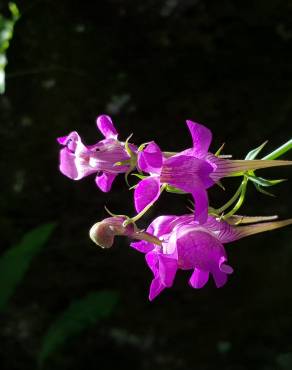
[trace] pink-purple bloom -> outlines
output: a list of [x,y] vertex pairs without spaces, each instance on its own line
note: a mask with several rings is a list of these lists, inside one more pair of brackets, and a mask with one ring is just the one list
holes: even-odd
[[[95,180],[98,187],[104,192],[108,192],[111,188],[113,182],[116,176],[121,173],[125,173],[129,170],[130,166],[127,162],[131,158],[126,150],[125,143],[118,141],[118,134],[110,117],[105,115],[102,115],[97,118],[97,127],[105,138],[94,145],[86,146],[83,143],[78,133],[75,130],[68,135],[57,139],[60,144],[64,146],[60,153],[60,171],[66,176],[74,180],[78,180],[84,177],[92,174],[96,174]],[[137,149],[131,144],[131,148],[134,152]]]
[[[117,131],[110,117],[106,115],[102,115],[97,118],[97,127],[105,138],[92,145],[85,145],[76,131],[57,139],[62,146],[60,153],[60,171],[69,178],[75,180],[94,174],[96,184],[104,193],[109,191],[116,176],[124,172],[126,183],[130,172],[137,168],[139,174],[134,174],[141,179],[135,187],[134,201],[137,214],[132,217],[108,212],[111,216],[97,222],[90,228],[89,235],[94,243],[104,249],[113,247],[116,236],[123,236],[133,240],[131,247],[145,254],[146,262],[154,275],[150,286],[149,299],[153,301],[164,289],[172,286],[178,270],[191,270],[189,281],[190,286],[196,289],[203,288],[211,276],[217,288],[221,287],[227,282],[228,276],[233,273],[233,269],[227,262],[227,255],[224,244],[228,243],[247,236],[283,227],[292,224],[292,219],[278,221],[276,216],[239,216],[235,214],[244,201],[248,181],[253,182],[259,192],[267,193],[262,187],[274,185],[284,180],[268,180],[255,175],[254,170],[276,166],[291,165],[292,161],[273,160],[291,148],[291,140],[262,159],[254,160],[265,144],[249,152],[244,160],[225,159],[232,156],[220,156],[221,147],[215,155],[208,151],[213,137],[211,131],[203,125],[187,120],[186,123],[192,138],[192,147],[178,153],[172,152],[162,152],[159,146],[153,141],[138,147],[128,142],[131,136],[124,142],[119,140]],[[192,195],[194,200],[194,211],[190,214],[180,216],[168,215],[157,217],[146,230],[139,229],[136,223],[148,210],[159,197],[164,188],[168,192],[188,193]],[[226,204],[217,209],[209,207],[207,189],[227,176],[244,176],[237,191]]]
[[239,172],[273,166],[288,164],[286,161],[271,161],[231,160],[218,157],[208,151],[212,138],[212,134],[210,130],[201,124],[187,120],[186,123],[192,138],[193,143],[193,147],[185,150],[174,155],[170,153],[163,153],[154,141],[150,142],[143,150],[138,153],[138,168],[144,172],[149,173],[150,176],[140,181],[135,189],[134,197],[135,207],[137,212],[141,212],[146,207],[156,201],[159,197],[163,183],[173,187],[192,194],[195,202],[195,219],[203,224],[207,219],[208,213],[208,200],[207,189],[224,177]]
[[[208,197],[206,189],[215,183],[210,177],[214,167],[204,158],[203,159],[196,157],[193,150],[184,151],[168,158],[165,157],[158,146],[155,142],[151,142],[145,149],[138,154],[138,165],[139,169],[150,174],[150,176],[140,181],[135,189],[134,198],[136,211],[140,212],[148,205],[156,201],[159,197],[162,185],[167,184],[179,189],[187,193],[191,193],[194,197],[196,210],[196,219],[203,223],[206,220],[208,212]],[[206,145],[201,147],[201,151],[205,150]]]
[[[149,299],[152,300],[165,289],[172,286],[177,270],[193,270],[188,283],[194,288],[201,288],[208,282],[210,274],[213,277],[216,287],[221,287],[226,283],[228,275],[233,272],[232,267],[227,264],[227,254],[223,245],[247,236],[287,226],[292,224],[292,219],[278,221],[274,221],[278,216],[264,217],[255,217],[233,216],[229,219],[230,223],[210,216],[204,224],[195,221],[192,214],[187,215],[177,216],[170,215],[157,217],[149,226],[144,233],[146,236],[143,240],[131,243],[132,247],[141,252],[146,254],[145,258],[148,265],[152,271],[154,276],[150,288]],[[269,222],[260,222],[266,220],[274,220]],[[241,223],[250,225],[238,225]]]
[[251,217],[234,215],[229,217],[228,222],[210,215],[204,225],[194,220],[193,214],[179,216],[171,215],[157,217],[146,230],[140,230],[125,216],[116,216],[107,218],[94,224],[90,230],[90,237],[94,243],[103,248],[113,247],[115,236],[124,236],[138,241],[131,243],[131,247],[145,254],[146,261],[154,276],[150,288],[149,299],[152,300],[165,289],[172,286],[177,270],[192,270],[189,282],[192,288],[200,289],[208,282],[210,274],[214,280],[216,287],[220,288],[226,283],[228,275],[233,273],[233,268],[227,264],[227,255],[223,244],[234,241],[247,236],[284,227],[292,224],[292,219],[278,221],[276,216],[255,216]]
[[224,221],[218,221],[213,217],[209,216],[206,222],[202,225],[195,221],[192,214],[181,216],[160,216],[153,221],[147,229],[146,232],[158,238],[161,242],[161,246],[149,242],[144,240],[131,243],[131,246],[141,252],[146,253],[146,261],[153,273],[154,277],[150,289],[149,299],[152,300],[164,289],[172,286],[176,273],[178,269],[187,270],[193,270],[189,283],[194,288],[202,288],[207,282],[211,274],[217,287],[221,287],[227,282],[227,276],[234,271],[227,263],[227,256],[223,244],[237,239],[240,237],[237,230]]
[[194,147],[181,152],[169,157],[163,154],[158,145],[154,142],[149,143],[144,150],[138,153],[138,166],[142,171],[151,174],[148,178],[141,180],[135,190],[134,198],[136,210],[139,212],[148,205],[156,201],[160,194],[162,184],[167,184],[193,195],[195,201],[196,213],[196,219],[203,223],[206,220],[208,212],[208,198],[206,189],[215,183],[210,176],[214,170],[217,158],[213,155],[209,155],[208,151],[212,138],[212,134],[210,130],[202,125],[187,120],[187,125],[192,137]]

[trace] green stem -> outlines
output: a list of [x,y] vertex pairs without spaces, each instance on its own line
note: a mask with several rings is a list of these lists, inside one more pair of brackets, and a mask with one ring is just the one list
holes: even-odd
[[157,245],[161,247],[162,245],[162,241],[158,239],[158,238],[153,235],[150,234],[146,232],[140,231],[136,232],[131,235],[131,238],[138,240],[143,240],[153,244]]
[[224,205],[218,209],[216,209],[216,211],[219,215],[220,214],[230,207],[237,199],[240,196],[242,187],[242,183],[241,183],[237,190],[231,199]]
[[[123,223],[124,228],[125,227],[130,224],[133,223],[137,222],[143,215],[147,213],[149,209],[153,206],[155,202],[151,202],[153,203],[148,204],[144,209],[135,216],[131,218],[128,217]],[[166,186],[166,184],[163,184],[160,189],[160,194],[165,190]]]
[[281,156],[287,152],[292,149],[292,139],[291,139],[285,143],[281,146],[269,154],[262,158],[262,160],[273,160]]
[[[234,208],[227,214],[226,214],[224,218],[229,217],[235,213],[239,208],[242,204],[244,199],[247,184],[248,180],[249,179],[245,178],[244,179],[239,187],[231,199],[224,205],[218,209],[214,209],[216,213],[220,214],[230,207],[237,199],[238,201]],[[281,146],[269,154],[262,158],[262,160],[272,160],[276,159],[292,149],[292,139],[291,139],[285,143]],[[244,175],[244,172],[238,172],[240,173],[232,174],[232,176],[240,176]],[[239,196],[241,197],[238,200]]]
[[246,178],[245,176],[242,182],[240,188],[241,186],[241,193],[239,198],[237,202],[231,211],[229,212],[223,217],[224,219],[225,220],[234,215],[242,205],[244,201],[245,197],[248,180],[247,176]]

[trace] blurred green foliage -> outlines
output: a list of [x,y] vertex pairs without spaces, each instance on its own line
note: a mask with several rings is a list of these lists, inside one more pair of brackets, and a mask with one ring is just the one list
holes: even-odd
[[[112,312],[118,300],[118,293],[111,291],[90,292],[82,299],[73,301],[70,305],[53,323],[44,337],[42,345],[38,357],[38,362],[41,367],[47,358],[66,342],[68,338],[79,333],[86,328],[94,324],[99,320],[109,316]],[[20,243],[8,249],[0,258],[0,311],[4,309],[15,290],[21,281],[31,262],[48,240],[52,234],[56,225],[53,223],[46,223],[30,231],[24,235]]]
[[43,340],[42,347],[39,353],[38,358],[39,365],[41,366],[47,358],[66,342],[68,338],[81,332],[81,331],[94,324],[100,319],[107,317],[111,314],[117,302],[118,296],[116,292],[108,291],[102,291],[98,292],[92,292],[83,298],[72,302],[68,308],[59,316],[49,329]]
[[14,25],[19,18],[20,14],[19,10],[16,4],[10,1],[9,7],[11,14],[11,18],[9,19],[5,18],[4,16],[0,14],[0,94],[3,94],[5,91],[5,68],[7,64],[6,51],[9,47],[9,43],[13,36]]
[[25,234],[20,243],[8,249],[0,258],[0,311],[4,309],[8,301],[13,294],[16,288],[22,279],[32,260],[38,253],[45,244],[51,235],[55,227],[55,223],[48,223],[40,226]]

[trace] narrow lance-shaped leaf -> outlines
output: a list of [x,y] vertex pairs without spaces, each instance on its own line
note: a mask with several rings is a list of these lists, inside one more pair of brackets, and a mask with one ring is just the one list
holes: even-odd
[[287,180],[283,179],[279,179],[271,180],[260,177],[255,176],[247,175],[248,179],[257,184],[260,186],[267,187],[273,186],[285,181]]
[[14,292],[15,289],[23,277],[33,259],[41,249],[49,238],[55,228],[55,224],[49,223],[40,226],[25,234],[20,243],[8,249],[0,258],[0,311],[4,308],[7,302]]
[[136,173],[132,173],[131,175],[139,178],[140,179],[144,179],[148,177],[149,177],[149,176]]
[[273,193],[269,192],[262,187],[256,183],[253,183],[253,184],[258,192],[262,193],[263,194],[271,197],[275,197],[275,195]]
[[252,160],[256,158],[257,156],[267,143],[267,141],[266,141],[258,147],[252,150],[246,155],[245,160]]
[[93,292],[81,299],[73,302],[56,320],[51,326],[45,336],[44,335],[42,346],[38,356],[38,360],[40,367],[46,359],[65,343],[68,338],[78,334],[83,330],[90,326],[95,324],[100,319],[108,317],[112,312],[118,300],[118,293],[111,291],[102,291],[98,292]]
[[170,193],[179,194],[186,194],[185,192],[173,186],[167,184],[165,188],[166,191]]

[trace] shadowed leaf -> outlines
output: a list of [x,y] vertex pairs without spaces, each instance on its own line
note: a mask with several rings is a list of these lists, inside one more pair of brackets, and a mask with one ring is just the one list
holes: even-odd
[[108,291],[103,291],[99,292],[93,292],[81,299],[70,304],[70,305],[56,320],[49,329],[43,340],[42,346],[38,356],[39,365],[41,366],[47,358],[66,342],[67,339],[73,335],[76,335],[86,328],[94,324],[101,319],[109,316],[112,312],[118,300],[118,296],[116,292]]
[[49,238],[55,228],[55,224],[49,223],[40,226],[25,234],[20,243],[8,249],[0,258],[0,310],[3,309],[27,270],[32,260],[38,253]]

